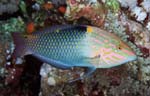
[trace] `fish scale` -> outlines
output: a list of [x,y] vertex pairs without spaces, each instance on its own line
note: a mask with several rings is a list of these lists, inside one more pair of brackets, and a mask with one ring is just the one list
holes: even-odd
[[[55,32],[55,33],[51,33],[49,32],[51,35],[45,34],[45,35],[42,35],[40,36],[39,40],[37,40],[37,42],[35,42],[37,44],[32,48],[30,48],[35,50],[36,48],[39,48],[36,45],[41,45],[40,43],[42,42],[44,42],[44,43],[42,43],[42,46],[44,45],[44,46],[47,46],[48,43],[50,46],[49,48],[48,47],[45,47],[45,48],[40,48],[40,50],[35,51],[36,53],[39,53],[42,54],[43,56],[48,56],[49,58],[55,59],[55,60],[62,60],[62,59],[66,59],[67,58],[67,59],[70,59],[70,61],[69,62],[72,62],[73,61],[73,59],[77,59],[79,57],[78,54],[79,54],[79,52],[77,53],[77,52],[73,52],[79,49],[77,47],[74,47],[74,46],[77,46],[75,45],[76,42],[78,44],[79,41],[81,37],[81,35],[79,34],[81,31],[79,30],[79,33],[78,34],[76,33],[76,34],[74,34],[72,32],[70,32],[70,30],[69,31],[68,30],[66,31],[65,30],[60,33],[59,31],[58,33]],[[51,39],[51,41],[50,42],[44,42],[45,40],[47,40],[47,39]],[[46,53],[47,48],[48,48],[49,52]],[[78,37],[79,38],[79,40],[74,37]],[[68,54],[64,55],[64,53],[67,53],[68,52]],[[79,37],[78,35],[80,35],[80,38]],[[73,53],[76,53],[76,54],[73,54]],[[58,53],[59,55],[57,56]],[[33,43],[32,41],[31,43]],[[39,42],[39,44],[37,42]],[[76,29],[75,30],[76,31]],[[63,34],[63,36],[62,35]],[[61,37],[63,37],[61,38]],[[74,30],[73,30],[74,31]],[[73,35],[73,36],[72,35]],[[83,38],[83,37],[82,37]],[[65,47],[65,48],[64,48]],[[66,50],[67,49],[67,50]],[[34,52],[34,51],[33,51]],[[76,57],[76,58],[75,58]]]
[[136,55],[129,46],[118,37],[114,34],[107,32],[106,31],[96,27],[83,25],[61,25],[57,26],[54,26],[50,28],[44,29],[44,30],[33,33],[31,35],[23,36],[23,34],[15,33],[12,34],[14,41],[14,43],[16,46],[13,54],[14,58],[21,56],[27,55],[27,53],[30,54],[35,57],[42,61],[58,68],[64,69],[68,69],[74,67],[87,67],[88,69],[87,73],[82,77],[84,77],[92,73],[97,68],[108,68],[120,65],[130,61],[132,61],[136,59]]

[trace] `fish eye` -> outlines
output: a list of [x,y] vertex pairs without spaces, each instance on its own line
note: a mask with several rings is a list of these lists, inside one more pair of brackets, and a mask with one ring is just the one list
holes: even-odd
[[122,49],[119,45],[118,49],[121,50]]
[[120,50],[122,49],[122,48],[120,44],[118,46],[119,51]]

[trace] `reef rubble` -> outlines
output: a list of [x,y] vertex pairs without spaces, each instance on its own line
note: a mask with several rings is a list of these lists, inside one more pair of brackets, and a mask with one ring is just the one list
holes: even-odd
[[[0,96],[20,96],[86,96],[146,96],[150,95],[150,33],[150,4],[149,0],[0,0],[0,5],[2,5],[0,9],[0,75]],[[132,48],[135,52],[137,56],[137,60],[128,63],[123,65],[107,69],[97,69],[90,77],[71,83],[69,81],[81,76],[86,72],[86,68],[75,68],[68,70],[64,70],[58,69],[40,61],[35,58],[31,56],[25,56],[22,64],[13,64],[13,58],[11,55],[15,47],[12,40],[11,33],[16,31],[25,34],[30,34],[26,31],[33,28],[32,32],[54,25],[58,25],[59,24],[79,24],[96,26],[102,28],[108,32],[112,32],[118,36]],[[33,23],[29,26],[29,22]]]

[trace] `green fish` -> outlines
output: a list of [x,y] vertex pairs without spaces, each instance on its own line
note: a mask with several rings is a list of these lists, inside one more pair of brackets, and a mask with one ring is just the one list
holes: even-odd
[[29,54],[35,57],[44,62],[61,69],[70,69],[74,67],[87,67],[88,71],[81,77],[79,78],[82,78],[90,74],[95,71],[96,68],[109,68],[123,64],[127,63],[127,62],[135,60],[137,56],[136,55],[130,47],[118,37],[114,34],[105,31],[99,28],[91,26],[83,25],[61,25],[57,26],[54,26],[46,29],[42,31],[38,31],[29,35],[24,35],[20,33],[12,33],[13,38],[15,46],[15,51],[14,49],[13,57],[16,58],[22,57]]

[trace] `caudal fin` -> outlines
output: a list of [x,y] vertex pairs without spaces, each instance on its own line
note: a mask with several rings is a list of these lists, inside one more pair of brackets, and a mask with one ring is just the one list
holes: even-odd
[[13,54],[12,53],[13,58],[15,58],[16,60],[16,58],[24,56],[24,55],[26,51],[25,40],[22,33],[19,33],[15,32],[11,34],[13,38],[13,40],[15,47]]

